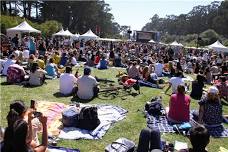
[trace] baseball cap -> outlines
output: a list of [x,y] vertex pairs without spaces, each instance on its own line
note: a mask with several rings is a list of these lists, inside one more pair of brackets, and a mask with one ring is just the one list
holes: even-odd
[[10,104],[10,110],[13,109],[20,115],[27,110],[27,108],[23,101],[19,100],[18,100],[14,101],[14,102]]
[[216,88],[218,87],[213,86],[209,87],[208,92],[208,93],[217,94],[219,93],[219,90]]

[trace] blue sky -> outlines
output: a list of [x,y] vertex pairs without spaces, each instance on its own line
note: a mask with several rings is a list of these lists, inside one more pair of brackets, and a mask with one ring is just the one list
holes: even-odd
[[[146,23],[150,21],[150,19],[154,14],[158,14],[160,18],[161,17],[165,17],[166,15],[170,15],[175,14],[173,15],[185,14],[192,10],[193,7],[199,5],[207,5],[214,1],[215,0],[105,0],[105,2],[109,4],[111,9],[111,12],[114,16],[115,21],[119,23],[120,25],[124,25],[131,26],[132,31],[133,30],[141,30],[141,29]],[[220,1],[222,0],[217,0]]]

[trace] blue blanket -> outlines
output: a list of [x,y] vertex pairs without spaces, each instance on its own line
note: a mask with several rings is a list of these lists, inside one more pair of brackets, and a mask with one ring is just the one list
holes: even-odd
[[111,126],[112,124],[125,118],[126,116],[127,110],[124,109],[118,106],[108,105],[102,104],[104,105],[99,105],[95,106],[98,108],[98,118],[99,118],[101,122],[100,124],[95,130],[91,131],[86,130],[73,127],[65,127],[60,131],[59,138],[66,139],[101,139],[105,134]]
[[49,144],[48,148],[48,152],[80,152],[80,150],[76,149],[67,148],[63,147],[51,146]]
[[[153,128],[157,129],[161,132],[168,133],[174,133],[173,126],[170,124],[169,124],[167,119],[166,116],[154,117],[148,114],[146,114],[147,125],[149,128]],[[212,137],[219,138],[224,137],[228,137],[228,128],[224,128],[224,126],[220,125],[222,126],[214,127],[210,127],[206,126],[207,130],[208,128],[209,133]],[[193,120],[192,112],[191,111],[190,119],[190,123],[194,126],[198,124],[197,122]]]

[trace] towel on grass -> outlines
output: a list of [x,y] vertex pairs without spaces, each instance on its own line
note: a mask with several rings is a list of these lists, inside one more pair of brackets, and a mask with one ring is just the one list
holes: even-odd
[[101,122],[100,124],[95,130],[91,131],[86,130],[73,127],[65,127],[60,131],[59,138],[66,139],[101,139],[111,126],[112,124],[125,118],[126,116],[127,110],[124,109],[118,106],[109,105],[101,104],[103,105],[99,105],[95,106],[98,108],[98,118],[99,118]]
[[68,106],[63,103],[53,102],[42,101],[38,101],[37,107],[37,111],[42,112],[46,117],[47,115],[47,120],[48,134],[49,136],[53,136],[53,135],[57,136],[59,134],[61,125],[62,125],[61,118],[62,120],[62,114],[63,110]]

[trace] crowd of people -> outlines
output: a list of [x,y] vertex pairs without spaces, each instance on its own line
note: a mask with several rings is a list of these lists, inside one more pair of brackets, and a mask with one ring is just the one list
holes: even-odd
[[[127,69],[123,75],[119,75],[120,84],[131,86],[135,84],[154,88],[163,89],[166,83],[169,84],[164,92],[168,95],[170,87],[172,89],[170,97],[169,107],[167,111],[168,120],[173,123],[189,122],[190,105],[191,99],[199,100],[199,112],[195,113],[198,122],[206,126],[216,126],[221,125],[223,120],[221,100],[228,101],[228,56],[220,52],[216,52],[209,50],[187,49],[180,47],[173,47],[156,43],[124,42],[106,42],[91,40],[86,42],[78,40],[70,43],[69,39],[43,39],[40,35],[36,38],[25,35],[20,42],[17,34],[12,40],[12,48],[5,52],[1,52],[1,74],[7,77],[7,82],[11,84],[20,84],[34,86],[40,86],[46,83],[45,79],[54,79],[59,78],[59,83],[60,93],[65,96],[72,95],[84,100],[90,100],[97,96],[99,92],[99,84],[96,78],[91,75],[92,67],[101,70],[105,70],[111,67],[118,67]],[[29,133],[32,116],[28,113],[28,120],[24,120],[23,112],[18,112],[16,108],[11,108],[7,117],[8,125],[4,142],[5,151],[13,151],[11,144],[16,143],[29,151],[28,144],[33,148],[31,140],[26,139]],[[197,148],[198,143],[195,143],[196,138],[202,136],[205,141],[203,148],[205,148],[209,141],[208,136],[200,134],[201,131],[206,134],[206,128],[201,128],[192,132],[192,139],[190,138],[193,145],[194,152],[194,144]],[[46,136],[46,117],[41,115],[40,120],[43,130],[42,146],[38,147],[33,151],[39,151],[47,145]],[[192,89],[189,88],[190,84],[185,81],[187,75],[195,75],[197,79],[191,82]],[[81,76],[77,70],[74,74],[72,72],[74,67],[78,66],[84,64],[84,70]],[[169,81],[165,82],[164,77],[168,77]],[[23,134],[17,134],[17,131],[23,131]],[[204,86],[210,85],[208,91]],[[190,90],[190,96],[185,93]],[[11,147],[11,150],[6,149]]]

